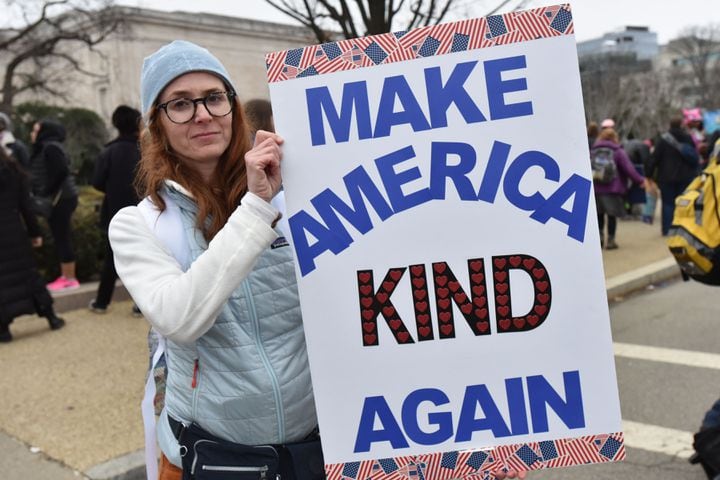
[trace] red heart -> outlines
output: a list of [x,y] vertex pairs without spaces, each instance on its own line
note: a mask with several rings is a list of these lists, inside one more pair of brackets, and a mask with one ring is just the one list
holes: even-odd
[[485,321],[477,321],[475,325],[477,330],[483,333],[487,331],[489,328],[489,322]]
[[415,265],[411,267],[411,273],[415,276],[421,276],[424,272],[424,266],[422,265]]
[[521,317],[513,319],[513,323],[516,328],[518,329],[522,329],[525,325],[526,321],[525,318]]
[[530,325],[533,326],[537,325],[537,324],[539,321],[539,316],[531,314],[527,316],[527,320]]
[[430,319],[430,316],[427,314],[420,314],[416,316],[416,318],[417,322],[423,325],[427,325]]
[[504,258],[497,258],[493,260],[495,267],[497,267],[499,269],[504,269],[506,265],[506,259]]
[[393,319],[388,322],[392,330],[398,330],[402,324],[402,321],[398,319]]
[[483,295],[485,291],[485,287],[481,285],[477,285],[472,287],[472,291],[475,295],[479,296],[483,296]]
[[459,304],[461,304],[467,301],[467,296],[465,293],[459,292],[460,293],[456,293],[454,296],[455,301]]
[[439,299],[437,303],[438,303],[438,305],[441,309],[446,310],[449,308],[450,304],[450,300],[448,299]]
[[529,270],[530,269],[535,265],[536,261],[534,258],[527,258],[523,260],[523,266],[527,269]]
[[427,310],[427,302],[423,301],[421,302],[417,302],[415,303],[415,307],[417,311],[423,312]]
[[418,333],[421,335],[419,336],[425,337],[429,336],[432,332],[431,328],[425,326],[423,327],[418,328]]
[[449,294],[449,290],[446,288],[438,288],[437,291],[438,296],[442,298],[446,298]]
[[547,304],[550,298],[551,297],[547,294],[537,294],[536,297],[538,301],[542,304]]
[[404,272],[402,271],[404,270],[390,270],[389,274],[392,279],[397,282],[402,276]]
[[505,306],[501,306],[497,307],[497,309],[498,314],[502,317],[506,317],[508,316],[510,311],[509,307]]
[[415,291],[414,292],[414,297],[419,300],[421,300],[425,298],[427,294],[427,291],[423,290],[417,290]]
[[500,293],[503,294],[507,292],[508,288],[508,284],[506,283],[497,283],[495,286],[495,290]]
[[453,326],[449,324],[445,325],[440,326],[440,331],[446,336],[448,336],[452,334],[453,330]]
[[471,275],[471,278],[474,283],[479,284],[483,282],[484,278],[484,274],[480,273],[476,273]]
[[545,269],[543,268],[534,268],[532,271],[533,276],[537,279],[538,279],[542,278],[545,274]]
[[407,332],[398,332],[397,334],[397,338],[403,343],[405,343],[409,338],[409,333]]
[[382,309],[383,314],[387,317],[389,317],[395,314],[395,308],[392,306],[387,306]]
[[476,297],[473,301],[473,302],[476,306],[481,307],[485,306],[487,300],[488,299],[484,296],[480,297]]
[[438,274],[442,274],[444,272],[446,268],[446,264],[444,263],[434,263],[433,266],[434,271],[438,273]]
[[534,307],[534,311],[539,315],[541,316],[545,314],[547,311],[547,307],[542,305],[538,305]]
[[444,287],[448,280],[447,276],[442,275],[444,276],[439,276],[435,277],[435,282],[436,284]]
[[475,309],[475,314],[477,317],[482,319],[487,317],[487,312],[488,314],[487,308],[482,308],[480,309]]
[[460,307],[461,311],[467,315],[469,315],[471,312],[473,308],[472,304],[468,303],[464,304]]
[[503,330],[507,330],[509,329],[511,325],[511,321],[508,319],[501,319],[503,320],[499,320],[498,323],[499,327]]
[[509,260],[511,265],[516,268],[519,266],[522,260],[523,259],[519,256],[511,256]]
[[377,300],[382,304],[386,303],[386,302],[388,299],[388,295],[385,293],[378,293],[376,296]]
[[413,285],[417,288],[420,288],[424,286],[425,284],[425,279],[421,277],[419,278],[414,278],[412,281]]
[[376,335],[374,334],[365,334],[363,337],[365,346],[366,345],[371,345],[376,343]]
[[495,272],[494,274],[494,278],[499,282],[503,282],[506,280],[507,276],[507,272],[503,271],[499,271],[501,272]]
[[536,281],[535,284],[536,289],[541,292],[545,292],[547,289],[549,285],[550,284],[546,281]]
[[363,330],[368,333],[372,333],[375,329],[375,324],[372,322],[363,322]]
[[395,285],[395,282],[387,281],[386,281],[382,283],[382,287],[388,292],[391,292],[393,289]]
[[368,309],[363,309],[362,312],[362,317],[367,320],[370,320],[374,318],[376,314],[374,310]]
[[361,299],[361,304],[366,308],[372,307],[371,306],[373,302],[373,299],[369,297],[366,297]]
[[449,312],[440,312],[439,314],[439,318],[441,322],[446,323],[452,320],[452,314]]
[[481,260],[474,260],[469,263],[470,267],[473,272],[479,272],[482,270],[483,266],[483,261]]
[[500,295],[496,297],[496,302],[501,305],[507,305],[507,304],[509,300],[509,296],[507,295]]
[[449,282],[448,286],[452,292],[456,292],[460,287],[460,286],[459,282],[455,281],[450,281],[452,282]]
[[358,276],[359,280],[363,283],[367,283],[371,278],[371,274],[368,272],[361,272],[363,273],[359,273]]
[[367,285],[359,287],[359,291],[364,295],[370,295],[372,292],[372,287],[368,285]]

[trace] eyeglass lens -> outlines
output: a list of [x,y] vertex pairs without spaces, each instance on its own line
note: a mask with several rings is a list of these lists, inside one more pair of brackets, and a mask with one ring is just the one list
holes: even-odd
[[167,102],[165,110],[170,120],[176,123],[185,123],[191,120],[195,115],[198,103],[202,103],[211,115],[217,117],[227,116],[232,111],[232,105],[229,92],[213,92],[202,98],[193,99],[185,98],[180,98]]

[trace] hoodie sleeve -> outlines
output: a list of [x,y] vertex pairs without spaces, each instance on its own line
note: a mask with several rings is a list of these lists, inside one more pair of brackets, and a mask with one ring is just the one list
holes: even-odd
[[[183,271],[174,257],[160,242],[148,226],[138,207],[127,207],[119,211],[112,219],[109,230],[109,238],[114,254],[115,265],[119,276],[134,300],[145,316],[159,333],[179,343],[191,343],[209,330],[232,293],[251,272],[259,256],[278,236],[270,226],[274,215],[265,216],[251,205],[252,201],[247,194],[221,231],[211,240],[206,251],[195,260],[187,271]],[[275,211],[268,204],[266,209]]]
[[54,195],[60,188],[63,182],[70,172],[67,157],[61,147],[53,144],[47,144],[43,150],[43,157],[45,162],[47,175],[47,182],[43,194],[46,196]]

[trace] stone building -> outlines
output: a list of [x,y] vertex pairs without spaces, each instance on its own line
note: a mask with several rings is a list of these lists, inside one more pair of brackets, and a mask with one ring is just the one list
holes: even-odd
[[30,93],[17,97],[15,104],[32,99],[69,107],[77,106],[93,110],[109,122],[113,109],[120,104],[126,104],[139,109],[140,88],[139,81],[143,59],[162,45],[178,39],[191,41],[209,49],[224,63],[235,83],[241,100],[258,97],[268,98],[268,91],[265,78],[264,55],[269,52],[294,48],[315,43],[314,37],[304,28],[255,20],[208,14],[181,12],[167,12],[131,7],[115,7],[125,20],[123,28],[95,47],[96,53],[86,48],[74,54],[83,69],[92,72],[93,76],[83,75],[77,72],[67,71],[57,77],[59,84],[53,87],[66,92],[67,101]]

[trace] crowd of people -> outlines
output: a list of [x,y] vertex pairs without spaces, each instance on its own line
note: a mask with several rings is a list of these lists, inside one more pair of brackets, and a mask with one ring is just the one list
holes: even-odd
[[619,248],[616,238],[618,218],[633,218],[652,224],[655,217],[657,200],[660,199],[660,235],[667,236],[671,226],[676,199],[705,167],[716,162],[720,151],[720,129],[707,136],[704,132],[702,118],[692,110],[669,118],[668,129],[656,137],[644,140],[636,139],[632,132],[626,132],[622,142],[618,132],[622,131],[613,119],[605,119],[599,124],[591,121],[587,127],[601,247],[610,250]]

